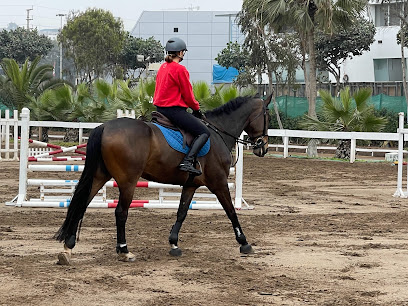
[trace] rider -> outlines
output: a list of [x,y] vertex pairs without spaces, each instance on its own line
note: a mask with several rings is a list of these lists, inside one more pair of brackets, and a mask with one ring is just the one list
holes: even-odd
[[[185,66],[179,64],[183,59],[185,52],[187,51],[186,44],[182,39],[175,37],[168,40],[165,47],[166,53],[165,61],[159,68],[156,79],[156,85],[154,97],[154,104],[159,112],[166,116],[177,126],[191,133],[195,138],[192,143],[190,150],[179,165],[180,170],[189,172],[194,175],[202,175],[201,171],[195,168],[194,166],[197,155],[208,139],[210,135],[208,128],[199,119],[203,118],[198,101],[195,99],[189,79],[189,74]],[[186,111],[189,106],[193,110],[192,114]]]

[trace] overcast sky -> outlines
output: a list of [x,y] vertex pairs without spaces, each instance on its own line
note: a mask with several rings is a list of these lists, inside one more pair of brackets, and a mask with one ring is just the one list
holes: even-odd
[[19,0],[10,1],[4,0],[0,0],[0,28],[6,28],[9,23],[13,22],[22,27],[26,27],[27,21],[27,9],[34,9],[30,12],[30,18],[34,18],[30,22],[30,27],[35,27],[40,30],[42,29],[59,28],[61,20],[56,14],[67,14],[72,10],[84,11],[89,7],[96,7],[111,11],[115,17],[120,17],[124,24],[125,30],[130,31],[137,21],[142,11],[147,10],[153,11],[164,10],[186,10],[191,9],[205,11],[240,11],[242,4],[242,0],[179,0],[175,1],[163,0],[130,0],[126,1],[122,0],[36,0],[29,1]]

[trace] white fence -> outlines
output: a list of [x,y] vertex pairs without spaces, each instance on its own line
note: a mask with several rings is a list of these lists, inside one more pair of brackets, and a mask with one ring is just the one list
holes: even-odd
[[[402,190],[402,175],[403,155],[408,152],[403,149],[404,141],[407,140],[408,129],[404,129],[404,125],[403,113],[400,113],[399,126],[397,133],[350,132],[304,131],[306,130],[280,130],[272,129],[268,130],[268,136],[275,137],[282,137],[283,141],[283,145],[269,144],[270,147],[278,148],[283,148],[283,158],[289,157],[289,148],[306,149],[306,147],[294,146],[289,144],[289,138],[342,139],[351,140],[351,151],[350,162],[353,163],[356,157],[356,152],[398,152],[399,157],[398,170],[398,184],[396,196],[408,196],[408,184],[406,192]],[[50,127],[78,129],[80,142],[84,139],[83,134],[83,129],[93,129],[102,123],[61,122],[51,121],[29,121],[29,110],[27,109],[20,114],[22,120],[18,120],[18,115],[17,111],[12,112],[14,117],[10,118],[10,114],[7,110],[4,115],[0,112],[0,161],[15,160],[19,159],[19,152],[28,152],[28,141],[22,141],[20,145],[18,139],[19,131],[19,127],[21,127],[21,139],[28,139],[29,127]],[[388,149],[365,149],[356,147],[356,140],[398,141],[398,150]],[[20,175],[19,198],[17,202],[24,201],[26,195],[27,183],[27,153],[24,153],[25,158],[20,159]],[[242,197],[242,175],[236,175],[236,191],[235,198],[236,208],[240,207],[241,203],[246,204]],[[243,163],[243,159],[238,159],[236,174],[242,173]],[[133,113],[124,113],[118,112],[118,117],[133,117]],[[333,147],[320,147],[321,149],[326,150]]]
[[[366,132],[340,132],[318,131],[294,130],[290,130],[268,129],[268,136],[275,137],[283,137],[283,157],[285,158],[289,157],[289,138],[304,138],[327,139],[340,139],[351,140],[351,144],[350,163],[354,162],[356,158],[356,151],[369,151],[373,152],[373,149],[358,149],[356,146],[356,140],[371,140],[394,141],[398,141],[399,137],[399,133],[388,133]],[[381,149],[381,152],[397,152],[396,150],[388,149]],[[270,145],[271,148],[275,145]]]
[[18,112],[16,109],[13,113],[13,117],[11,119],[9,110],[4,111],[4,118],[3,113],[0,109],[0,160],[17,160],[18,158]]
[[[360,148],[356,147],[356,140],[371,140],[394,141],[398,141],[398,133],[351,132],[339,132],[317,131],[293,130],[288,130],[268,129],[268,136],[282,137],[284,144],[270,144],[269,147],[277,150],[283,148],[283,158],[289,157],[289,149],[301,149],[307,151],[307,146],[291,145],[289,139],[294,138],[339,139],[347,139],[351,140],[351,151],[350,162],[353,163],[355,161],[357,152],[369,152],[373,155],[375,152],[388,153],[398,153],[397,149]],[[18,118],[18,114],[16,110],[11,119],[7,110],[3,118],[0,112],[0,160],[17,160],[19,147],[18,140],[14,135],[18,135],[18,126],[22,125]],[[101,123],[62,122],[52,121],[30,121],[30,127],[68,128],[79,130],[79,145],[86,139],[83,135],[83,129],[92,129],[101,124]],[[127,117],[134,118],[136,113],[127,111],[117,110],[117,117]],[[335,147],[323,146],[318,146],[317,150],[335,150]]]

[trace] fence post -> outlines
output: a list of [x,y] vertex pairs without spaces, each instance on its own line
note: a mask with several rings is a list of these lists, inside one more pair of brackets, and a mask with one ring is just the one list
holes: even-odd
[[[238,143],[237,147],[237,151],[238,153],[239,155],[235,170],[235,204],[234,202],[235,209],[241,209],[242,207],[242,198],[243,170],[243,156],[244,152],[243,149],[243,145],[242,143]],[[240,139],[242,140],[244,136],[241,133]],[[239,154],[239,152],[241,152],[241,154]]]
[[10,156],[10,121],[9,123],[10,118],[10,114],[9,110],[6,110],[5,113],[5,121],[6,119],[5,126],[5,151],[6,149],[5,155],[5,159],[8,160],[9,160]]
[[289,138],[288,136],[284,136],[283,138],[284,146],[284,156],[282,157],[287,158],[289,154],[288,153]]
[[29,130],[30,110],[27,108],[23,108],[21,114],[21,135],[20,154],[20,158],[19,181],[19,192],[16,205],[17,206],[21,207],[24,200],[26,200],[27,184],[27,177],[28,155],[28,148],[29,144],[28,140],[29,136]]
[[18,110],[14,110],[13,114],[14,126],[14,133],[13,135],[14,139],[14,143],[13,147],[14,151],[13,160],[18,160],[18,145],[19,147],[18,138]]
[[82,144],[83,132],[83,128],[79,128],[79,144]]
[[2,151],[1,153],[2,145],[2,139],[3,141],[2,133],[3,129],[2,118],[2,112],[0,108],[0,160],[2,160]]
[[354,163],[354,162],[356,158],[356,141],[355,137],[354,140],[352,137],[351,141],[350,154],[350,163]]
[[399,127],[397,131],[398,131],[398,167],[397,186],[397,190],[394,194],[395,197],[404,197],[404,193],[402,189],[403,164],[403,153],[404,135],[402,129],[403,131],[404,125],[404,113],[400,111],[399,116]]

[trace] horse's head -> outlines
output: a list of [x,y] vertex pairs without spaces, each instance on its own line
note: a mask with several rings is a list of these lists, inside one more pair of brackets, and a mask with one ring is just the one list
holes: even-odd
[[245,129],[245,131],[248,135],[251,142],[253,146],[253,153],[258,156],[263,157],[267,153],[268,149],[268,129],[270,120],[270,116],[268,106],[272,98],[272,93],[266,100],[256,99],[253,110],[251,114],[248,119],[248,123]]

